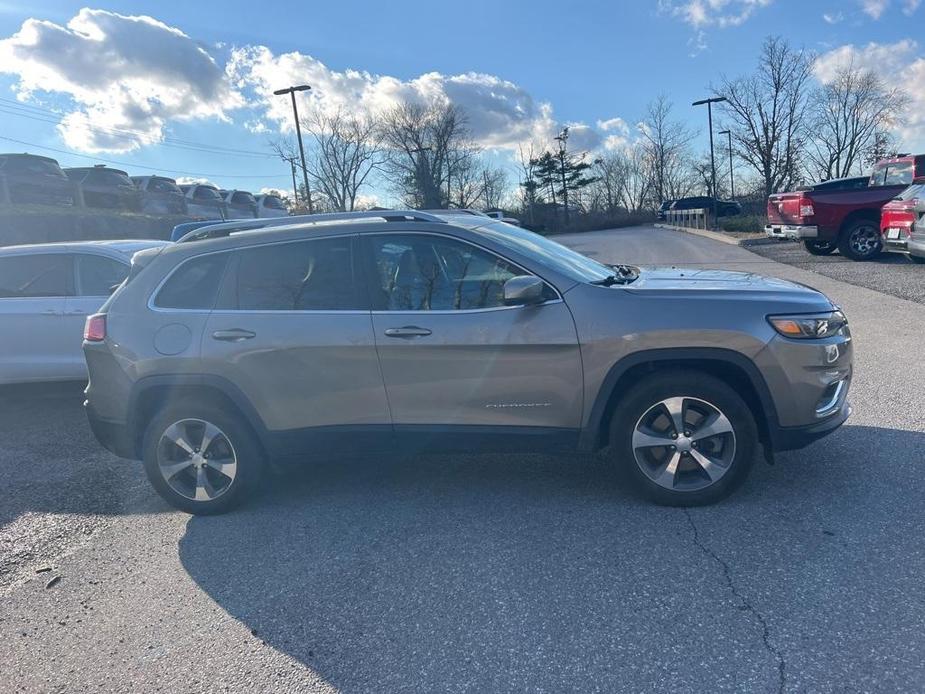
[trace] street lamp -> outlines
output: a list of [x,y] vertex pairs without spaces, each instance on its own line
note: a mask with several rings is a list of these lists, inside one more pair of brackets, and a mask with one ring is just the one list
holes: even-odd
[[299,85],[273,91],[274,95],[290,94],[294,116],[300,155],[309,214],[313,214],[313,206],[302,139],[295,95],[296,92],[308,91],[312,88],[308,85]]
[[729,160],[730,182],[730,198],[735,200],[734,187],[733,160],[732,156],[731,139],[731,130],[724,130],[717,133],[721,135],[725,133],[728,137],[728,152]]
[[708,118],[710,137],[711,172],[712,180],[713,216],[713,221],[715,225],[717,208],[716,203],[716,179],[712,122],[712,103],[727,102],[727,97],[713,97],[693,102],[691,106],[696,106],[706,104],[708,107]]

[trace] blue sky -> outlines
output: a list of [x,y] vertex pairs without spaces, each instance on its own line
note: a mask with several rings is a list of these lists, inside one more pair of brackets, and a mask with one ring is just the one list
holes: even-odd
[[[63,150],[124,163],[135,174],[156,168],[169,175],[203,174],[223,185],[257,190],[266,186],[287,187],[287,170],[276,160],[263,156],[269,139],[288,128],[286,104],[265,92],[301,78],[314,83],[316,94],[328,104],[350,105],[359,99],[370,108],[413,95],[438,93],[470,110],[476,136],[504,162],[520,140],[540,138],[562,123],[574,123],[578,141],[596,149],[633,137],[634,125],[649,100],[664,92],[676,103],[677,115],[704,131],[704,114],[689,107],[721,73],[736,74],[751,69],[764,36],[777,33],[832,60],[852,56],[915,92],[913,115],[900,136],[909,149],[925,149],[925,58],[924,9],[914,0],[694,0],[554,3],[471,0],[465,3],[425,2],[248,3],[235,1],[170,3],[110,2],[81,11],[82,3],[0,1],[0,136],[48,148],[0,140],[0,150],[43,152],[67,164],[87,163],[86,156],[50,151]],[[141,15],[157,20],[141,24],[124,18]],[[216,153],[218,147],[242,151]]]

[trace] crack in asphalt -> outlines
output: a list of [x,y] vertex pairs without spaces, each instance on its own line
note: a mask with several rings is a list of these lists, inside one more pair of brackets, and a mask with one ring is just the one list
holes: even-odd
[[729,564],[701,541],[699,531],[689,511],[686,507],[684,511],[693,533],[693,542],[704,554],[713,560],[721,567],[725,582],[730,591],[741,603],[741,609],[750,613],[760,625],[762,630],[762,641],[766,651],[774,657],[777,662],[778,680],[778,693],[783,694],[786,683],[786,661],[779,649],[772,644],[770,633],[770,628],[766,619],[736,587]]

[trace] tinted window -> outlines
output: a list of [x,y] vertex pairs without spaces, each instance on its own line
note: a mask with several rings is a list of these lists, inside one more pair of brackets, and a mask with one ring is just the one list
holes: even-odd
[[373,285],[374,307],[380,310],[418,311],[439,310],[469,310],[504,306],[503,285],[508,279],[525,273],[515,266],[495,255],[469,244],[442,237],[423,235],[377,235],[370,238],[375,269]]
[[128,274],[129,266],[125,263],[103,256],[87,254],[79,254],[77,258],[77,294],[84,296],[108,296],[114,287],[122,283]]
[[263,198],[263,203],[266,208],[277,209],[286,209],[281,199],[275,196],[267,196]]
[[892,163],[885,163],[877,166],[871,176],[870,183],[871,186],[905,185],[911,184],[914,176],[914,166],[913,161],[901,161]]
[[72,284],[72,256],[64,254],[35,254],[0,257],[0,298],[23,297],[53,297],[70,295]]
[[228,280],[219,308],[237,310],[357,310],[366,308],[361,298],[362,293],[356,284],[350,236],[265,246],[236,251],[238,259],[237,272]]
[[63,173],[60,167],[55,161],[38,157],[8,157],[3,167],[4,171],[8,173],[33,174],[40,174],[53,175],[61,177]]
[[181,192],[177,186],[172,182],[166,179],[150,179],[147,190],[151,192],[166,193],[177,193]]
[[232,196],[232,202],[242,204],[255,204],[255,198],[250,193],[244,192],[235,192]]
[[194,197],[200,199],[221,199],[218,191],[212,188],[204,186],[198,186],[194,194]]
[[218,253],[192,259],[180,265],[163,286],[158,294],[154,303],[157,307],[165,308],[211,310],[214,305],[228,255],[227,253]]
[[110,186],[117,186],[130,185],[131,183],[126,174],[102,169],[97,169],[89,172],[85,182],[93,185]]

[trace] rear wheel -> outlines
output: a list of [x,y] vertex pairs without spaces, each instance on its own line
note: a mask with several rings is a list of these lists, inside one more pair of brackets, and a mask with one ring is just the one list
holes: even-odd
[[691,506],[713,503],[727,496],[744,481],[754,462],[757,434],[755,420],[748,406],[732,388],[713,376],[693,371],[674,371],[649,378],[632,387],[622,399],[614,414],[611,425],[611,447],[617,463],[642,493],[660,505]]
[[836,243],[833,241],[829,241],[810,239],[805,239],[803,242],[804,247],[810,254],[818,256],[824,256],[829,255],[836,250]]
[[878,256],[882,250],[882,239],[878,224],[873,221],[865,219],[854,222],[843,231],[839,238],[838,249],[842,255],[857,261],[863,261],[870,260]]
[[208,402],[169,405],[156,414],[146,430],[143,447],[143,462],[148,479],[161,496],[174,507],[193,514],[205,515],[225,512],[241,502],[256,486],[262,470],[262,458],[260,448],[248,424],[237,414]]

